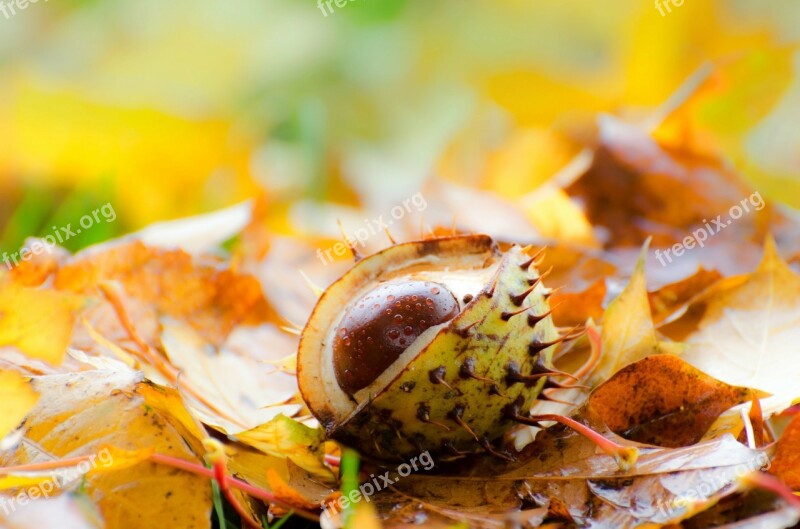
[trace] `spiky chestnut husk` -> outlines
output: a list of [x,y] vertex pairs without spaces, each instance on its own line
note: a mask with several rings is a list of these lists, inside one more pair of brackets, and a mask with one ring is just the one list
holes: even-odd
[[[298,355],[298,380],[304,400],[330,436],[378,459],[405,459],[428,449],[432,454],[452,455],[488,451],[503,456],[498,442],[514,423],[507,410],[516,403],[516,409],[528,410],[546,385],[547,375],[553,371],[551,361],[553,345],[561,339],[549,316],[548,293],[528,251],[516,246],[503,253],[487,235],[438,238],[399,244],[362,260],[323,293],[302,334]],[[357,362],[368,362],[367,338],[379,339],[390,323],[385,317],[387,292],[404,284],[413,284],[412,292],[424,283],[445,289],[458,304],[456,315],[440,313],[441,322],[429,322],[412,330],[413,339],[398,355],[376,352],[377,361],[389,364],[355,383],[347,380],[343,367],[334,363],[344,355],[342,341],[346,337],[350,346],[361,337]],[[365,324],[372,307],[374,318],[384,320]],[[346,328],[361,321],[360,334]],[[421,302],[424,292],[414,292]],[[405,317],[416,315],[410,307]]]

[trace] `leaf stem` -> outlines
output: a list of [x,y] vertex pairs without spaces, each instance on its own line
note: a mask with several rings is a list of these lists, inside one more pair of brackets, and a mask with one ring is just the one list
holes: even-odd
[[0,475],[10,474],[14,472],[25,472],[54,469],[59,468],[76,465],[82,462],[90,460],[93,456],[87,456],[79,456],[63,459],[59,459],[51,461],[27,464],[14,466],[0,467]]
[[[261,489],[243,481],[227,475],[227,484],[265,502],[279,505],[310,521],[319,523],[319,515],[287,504],[268,491]],[[212,479],[216,478],[215,471],[194,462],[185,460],[164,454],[155,453],[150,456],[150,460],[157,463],[169,466],[205,477]]]

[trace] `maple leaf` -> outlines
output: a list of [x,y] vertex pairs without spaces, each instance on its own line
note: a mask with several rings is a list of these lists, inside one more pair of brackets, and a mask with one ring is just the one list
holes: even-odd
[[227,267],[220,267],[217,258],[196,258],[180,250],[168,250],[150,247],[139,241],[133,241],[96,248],[89,252],[77,256],[58,270],[54,282],[55,288],[102,298],[103,285],[116,282],[122,286],[126,295],[142,302],[160,315],[169,315],[188,322],[214,344],[220,344],[236,325],[250,323],[255,324],[275,320],[276,314],[264,296],[257,280],[251,276],[240,274]]
[[800,395],[797,382],[800,377],[800,363],[793,356],[797,348],[800,313],[800,277],[779,257],[773,239],[766,240],[762,262],[753,273],[733,280],[714,290],[694,303],[693,312],[701,314],[697,329],[685,338],[687,349],[684,358],[699,369],[727,383],[757,388],[774,395],[763,403],[765,410],[780,411]]

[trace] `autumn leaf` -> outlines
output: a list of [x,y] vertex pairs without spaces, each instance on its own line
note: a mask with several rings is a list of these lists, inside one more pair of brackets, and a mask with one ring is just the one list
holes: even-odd
[[[609,233],[608,246],[639,246],[651,237],[656,248],[668,247],[681,240],[694,229],[703,225],[705,219],[714,218],[751,193],[748,186],[734,173],[714,159],[691,151],[661,144],[642,127],[622,121],[612,116],[600,116],[598,124],[601,144],[594,154],[592,165],[578,180],[566,189],[570,195],[585,204],[586,214],[594,226],[603,226]],[[739,236],[753,229],[752,219],[742,218],[739,222]],[[725,236],[724,232],[708,242],[718,245]]]
[[[423,516],[439,523],[443,520],[461,521],[476,527],[503,527],[503,523],[526,516],[542,520],[542,513],[530,509],[529,505],[545,505],[548,517],[583,526],[610,527],[631,527],[675,523],[703,511],[734,491],[730,486],[744,469],[761,467],[768,459],[763,452],[748,449],[729,436],[684,448],[644,448],[634,470],[622,474],[611,458],[596,454],[594,446],[582,437],[557,426],[547,430],[525,451],[530,460],[512,469],[504,469],[490,477],[473,471],[470,476],[410,476],[396,483],[397,493],[380,494],[374,500],[385,514],[385,527],[391,529]],[[391,509],[398,503],[408,505],[405,509]]]
[[30,357],[40,359],[55,365],[61,363],[70,342],[74,320],[73,311],[77,308],[75,298],[65,294],[46,290],[40,290],[18,286],[9,280],[0,280],[0,346],[7,345],[14,346]]
[[308,427],[283,415],[278,415],[272,420],[253,429],[237,434],[236,438],[243,443],[253,447],[267,454],[278,457],[287,457],[296,464],[314,475],[326,478],[333,478],[331,471],[323,462],[324,456],[323,444],[324,436],[321,430]]
[[308,500],[301,494],[289,485],[275,469],[267,469],[267,480],[270,488],[277,497],[284,502],[289,505],[311,510],[318,508],[319,504]]
[[710,375],[728,383],[756,388],[774,395],[764,403],[765,410],[780,411],[800,395],[797,382],[800,377],[800,363],[791,357],[796,348],[798,327],[797,322],[800,312],[800,277],[788,267],[778,254],[772,238],[765,243],[764,255],[760,266],[740,282],[733,282],[729,288],[715,292],[713,296],[700,301],[703,312],[696,331],[686,337],[687,351],[683,359]]
[[733,387],[713,379],[679,358],[671,355],[658,355],[645,358],[620,370],[610,379],[593,391],[586,405],[600,417],[608,428],[625,438],[645,443],[671,447],[689,446],[699,441],[719,415],[730,408],[763,394],[749,388]]
[[[194,387],[194,394],[188,396],[196,412],[209,424],[220,428],[227,433],[235,434],[267,422],[281,414],[295,415],[300,409],[300,404],[287,402],[298,392],[295,378],[274,364],[285,354],[290,354],[294,347],[294,339],[274,328],[253,328],[239,327],[232,339],[219,348],[206,341],[201,334],[192,327],[171,318],[162,319],[162,332],[161,341],[169,361],[180,371],[183,382]],[[197,396],[202,396],[202,401],[198,400]]]
[[776,453],[769,471],[777,476],[789,486],[795,490],[800,490],[800,415],[796,415],[784,431],[777,443]]
[[648,300],[652,310],[653,324],[658,325],[678,311],[692,299],[723,278],[717,270],[706,270],[701,268],[694,274],[677,282],[666,285],[653,292],[648,292]]
[[681,353],[681,347],[677,344],[659,340],[656,334],[650,312],[645,279],[644,264],[648,245],[645,245],[628,284],[620,295],[610,303],[603,316],[602,335],[602,356],[589,377],[590,385],[596,386],[627,365],[647,356],[664,353]]
[[0,371],[0,440],[4,437],[21,423],[23,419],[38,401],[39,395],[31,386],[29,382],[16,372],[10,371]]
[[585,324],[591,318],[597,320],[601,319],[604,312],[602,306],[606,296],[607,288],[604,280],[600,279],[585,290],[577,293],[565,292],[556,292],[551,298],[551,303],[554,323],[559,326],[568,327]]
[[220,344],[236,325],[246,323],[256,324],[275,319],[275,313],[265,298],[257,281],[251,276],[239,274],[228,268],[218,268],[213,257],[206,260],[194,257],[180,250],[168,250],[146,246],[141,242],[136,241],[96,248],[91,254],[77,256],[69,263],[59,269],[54,284],[57,289],[102,297],[99,287],[106,282],[118,282],[131,298],[144,302],[162,314],[179,318],[187,322],[214,344]]
[[[747,147],[747,143],[755,140],[749,135],[777,106],[792,84],[794,51],[791,47],[781,48],[754,46],[745,52],[730,56],[718,62],[713,72],[681,107],[659,126],[654,134],[663,141],[675,145],[685,144],[689,137],[697,150],[708,152],[724,152],[726,156],[735,161],[740,170],[765,193],[797,207],[800,203],[797,186],[793,182],[785,165],[771,163],[765,156]],[[728,111],[735,108],[747,111]]]
[[[137,372],[90,371],[85,373],[36,377],[32,386],[42,395],[26,423],[26,437],[11,451],[0,454],[0,460],[4,466],[25,464],[38,461],[85,455],[96,456],[84,471],[94,468],[101,470],[86,475],[87,494],[99,507],[107,528],[147,528],[167,523],[173,527],[197,528],[210,526],[211,492],[208,480],[145,461],[129,466],[129,456],[115,470],[110,451],[107,457],[96,457],[101,447],[111,445],[126,451],[136,451],[147,448],[188,460],[198,460],[195,450],[199,450],[199,442],[193,433],[160,406],[158,401],[149,402],[139,391],[148,385]],[[67,490],[74,489],[82,480],[81,464],[77,471],[68,473],[58,482]]]

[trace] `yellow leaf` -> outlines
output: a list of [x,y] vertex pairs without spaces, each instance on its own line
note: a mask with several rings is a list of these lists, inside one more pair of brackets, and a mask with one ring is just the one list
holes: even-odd
[[39,395],[31,388],[30,383],[17,373],[12,371],[0,371],[0,439],[16,428],[33,407],[39,399]]
[[608,379],[615,373],[626,366],[650,355],[664,353],[680,354],[683,350],[680,344],[661,341],[657,338],[653,324],[646,286],[644,264],[649,244],[649,240],[644,246],[630,281],[623,291],[608,307],[604,315],[601,335],[602,341],[602,357],[590,375],[589,382],[593,387]]
[[591,224],[577,204],[576,205],[562,189],[549,187],[527,195],[521,199],[522,208],[528,217],[543,237],[565,243],[573,243],[593,247],[597,247],[597,242],[594,237]]
[[748,46],[749,52],[718,61],[712,73],[699,89],[653,133],[660,142],[682,147],[689,141],[693,150],[716,155],[721,152],[735,163],[737,169],[767,197],[796,207],[800,206],[800,187],[793,175],[798,136],[794,124],[797,118],[793,111],[799,92],[788,90],[795,75],[794,58],[797,50],[790,48],[778,49],[765,46]]
[[211,489],[209,479],[140,459],[151,450],[200,465],[200,442],[182,422],[160,408],[160,403],[148,401],[146,392],[139,391],[152,385],[142,381],[142,373],[119,371],[90,371],[33,378],[33,387],[42,394],[40,400],[29,416],[26,442],[19,443],[14,449],[0,454],[0,466],[20,465],[43,461],[42,450],[58,458],[91,456],[75,467],[60,469],[58,484],[52,494],[74,487],[85,477],[86,490],[91,500],[97,504],[105,520],[105,529],[148,529],[155,527],[198,529],[210,527]]
[[481,187],[494,191],[507,198],[514,198],[532,191],[551,179],[553,175],[565,166],[575,154],[575,150],[566,139],[551,131],[544,128],[532,128],[515,131],[506,143],[493,153],[487,162],[486,170]]
[[120,470],[132,467],[148,460],[151,455],[155,453],[155,447],[151,446],[141,448],[133,450],[126,450],[113,446],[102,446],[97,453],[98,458],[101,459],[102,465],[95,466],[90,470],[89,474],[113,470]]
[[162,321],[162,345],[171,363],[181,371],[183,380],[203,396],[203,403],[189,395],[187,401],[196,415],[208,425],[233,435],[269,421],[279,414],[295,415],[302,407],[295,403],[286,404],[298,391],[295,377],[264,361],[268,355],[290,351],[295,342],[287,335],[279,332],[274,327],[248,328],[239,332],[238,336],[252,340],[263,339],[262,343],[270,343],[271,352],[265,353],[255,348],[261,354],[260,358],[248,355],[245,350],[239,350],[226,346],[215,348],[190,326],[165,316]]
[[278,415],[268,423],[261,425],[256,428],[237,434],[236,438],[243,443],[258,449],[270,455],[278,457],[287,457],[301,468],[316,475],[328,478],[333,476],[331,470],[323,464],[324,455],[323,434],[321,430],[310,428],[283,415]]
[[75,306],[73,297],[60,293],[21,287],[9,281],[0,282],[0,346],[9,345],[14,346],[28,356],[46,361],[54,365],[61,363],[70,342],[74,321],[73,310]]
[[[113,173],[114,203],[121,217],[130,225],[137,227],[158,220],[196,213],[201,207],[230,205],[252,195],[258,188],[251,179],[248,161],[252,145],[250,139],[232,131],[232,125],[224,117],[188,118],[172,113],[145,107],[105,104],[84,93],[43,88],[34,80],[23,77],[11,85],[8,95],[0,101],[0,145],[0,167],[11,172],[50,180],[53,184],[96,183]],[[208,191],[209,181],[213,182],[213,194]],[[224,171],[224,177],[214,177]]]
[[797,344],[800,339],[800,277],[779,257],[773,238],[767,238],[764,256],[758,268],[743,281],[730,281],[728,289],[715,289],[712,297],[701,300],[704,310],[697,330],[686,338],[687,348],[685,360],[712,376],[730,384],[756,388],[774,395],[763,403],[765,412],[783,409],[800,395],[800,358],[797,354]]
[[346,529],[381,529],[383,526],[379,519],[375,508],[371,503],[365,502],[361,502],[356,505],[354,511],[348,521]]

